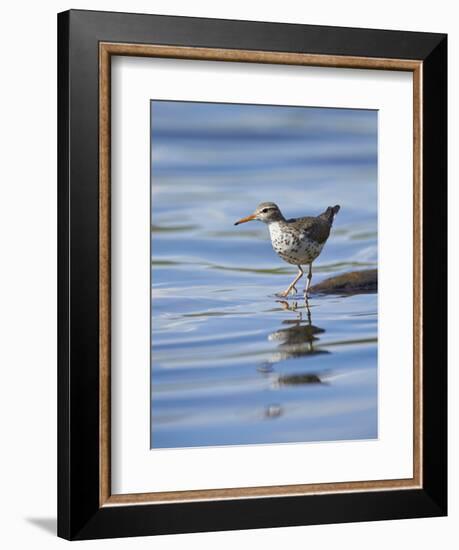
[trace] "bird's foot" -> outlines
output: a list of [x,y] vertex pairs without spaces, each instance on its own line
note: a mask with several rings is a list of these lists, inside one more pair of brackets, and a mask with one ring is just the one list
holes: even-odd
[[290,287],[284,291],[277,293],[276,294],[277,297],[288,297],[289,294],[293,291],[297,292],[297,291],[296,287],[292,286],[294,287]]
[[284,298],[288,296],[288,292],[286,291],[281,291],[283,292],[279,292],[275,294],[277,297]]

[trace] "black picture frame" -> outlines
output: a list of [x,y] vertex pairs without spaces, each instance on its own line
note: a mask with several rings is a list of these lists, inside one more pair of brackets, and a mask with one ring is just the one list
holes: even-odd
[[[442,516],[447,514],[447,290],[447,37],[443,34],[364,29],[72,10],[58,14],[58,535],[71,540],[346,522]],[[422,150],[423,182],[422,215],[424,227],[422,245],[423,311],[422,460],[422,488],[210,501],[178,502],[100,507],[99,289],[99,42],[151,44],[399,59],[422,61]]]

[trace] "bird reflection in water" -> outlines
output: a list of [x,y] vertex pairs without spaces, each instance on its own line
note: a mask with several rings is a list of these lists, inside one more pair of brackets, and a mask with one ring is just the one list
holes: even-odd
[[[286,319],[282,321],[282,325],[288,325],[268,335],[269,342],[278,342],[277,351],[262,365],[257,369],[268,377],[270,388],[275,389],[288,386],[317,385],[328,384],[325,379],[326,372],[296,372],[284,374],[279,374],[274,371],[273,365],[282,361],[293,358],[316,356],[331,353],[326,350],[317,348],[316,344],[319,339],[318,335],[324,333],[324,329],[313,325],[311,311],[307,300],[304,309],[298,307],[298,302],[277,301],[282,308],[296,313],[296,317],[292,319]],[[281,404],[274,402],[265,407],[264,418],[276,418],[283,415],[283,408]]]
[[269,341],[276,341],[280,342],[278,348],[280,355],[276,362],[287,359],[311,355],[324,354],[330,353],[322,349],[317,349],[313,343],[319,339],[317,335],[325,332],[324,329],[318,327],[312,324],[312,317],[308,302],[305,301],[306,320],[303,319],[303,311],[299,310],[297,302],[290,303],[286,301],[277,301],[284,310],[289,310],[297,313],[296,319],[286,319],[281,323],[284,325],[289,325],[288,328],[282,328],[272,333],[268,337]]
[[[262,372],[268,372],[272,371],[272,365],[288,359],[331,353],[326,350],[317,347],[315,344],[319,339],[317,335],[324,333],[324,329],[313,325],[311,312],[307,301],[305,301],[305,319],[303,310],[298,307],[298,302],[277,301],[283,309],[291,311],[296,313],[296,318],[286,319],[282,321],[282,325],[288,325],[268,335],[268,340],[272,342],[278,342],[277,351],[258,369]],[[305,378],[305,383],[318,382],[310,375],[306,375],[310,378]],[[294,383],[293,379],[291,380],[283,383]]]

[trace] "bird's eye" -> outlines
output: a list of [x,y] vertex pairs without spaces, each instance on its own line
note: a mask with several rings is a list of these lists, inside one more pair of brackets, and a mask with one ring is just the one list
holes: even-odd
[[268,212],[269,209],[268,208],[264,208],[262,211],[262,213],[264,213]]

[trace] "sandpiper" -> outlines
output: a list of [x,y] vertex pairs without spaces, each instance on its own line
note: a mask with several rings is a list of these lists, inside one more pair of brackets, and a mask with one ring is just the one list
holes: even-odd
[[293,290],[297,292],[295,285],[304,274],[302,266],[309,265],[309,269],[304,294],[307,300],[312,277],[312,263],[320,254],[329,236],[334,217],[340,209],[340,205],[330,206],[321,214],[315,217],[310,216],[286,220],[277,205],[271,202],[264,202],[259,204],[254,213],[237,221],[235,225],[255,220],[268,224],[273,249],[283,260],[298,267],[299,271],[295,278],[285,291],[279,293],[278,296],[286,297]]

